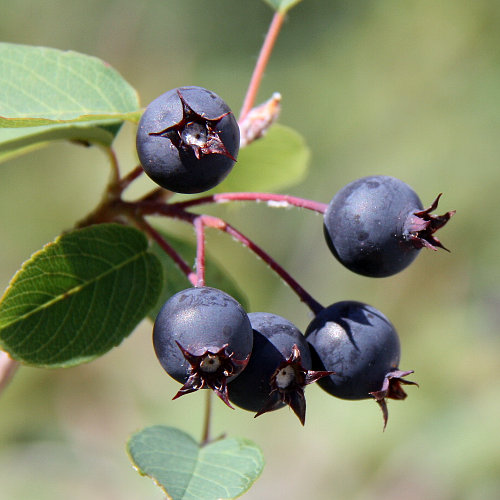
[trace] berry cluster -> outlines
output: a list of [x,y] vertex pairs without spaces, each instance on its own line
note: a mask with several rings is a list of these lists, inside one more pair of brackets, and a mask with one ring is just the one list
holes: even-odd
[[[385,427],[388,415],[385,399],[405,399],[403,384],[416,384],[403,378],[414,372],[399,370],[400,342],[395,328],[382,313],[370,305],[353,301],[342,301],[324,308],[313,300],[314,318],[303,335],[289,320],[267,312],[247,313],[236,300],[221,290],[205,286],[203,278],[196,286],[177,293],[165,303],[155,321],[153,339],[156,355],[166,372],[183,385],[174,398],[201,389],[210,388],[232,409],[232,404],[260,415],[289,405],[304,425],[306,408],[304,393],[305,386],[316,381],[329,395],[348,400],[372,398],[382,407]],[[440,196],[426,210],[412,188],[396,178],[385,176],[370,176],[355,181],[342,188],[324,208],[324,232],[327,245],[338,261],[351,271],[370,277],[386,277],[400,272],[414,260],[421,248],[445,248],[433,234],[448,222],[454,211],[438,216],[431,213],[437,206]],[[162,187],[178,193],[198,193],[210,189],[222,181],[232,169],[238,153],[240,136],[239,126],[227,104],[214,93],[199,87],[182,87],[165,93],[150,104],[141,119],[137,135],[137,149],[142,166],[148,175]]]

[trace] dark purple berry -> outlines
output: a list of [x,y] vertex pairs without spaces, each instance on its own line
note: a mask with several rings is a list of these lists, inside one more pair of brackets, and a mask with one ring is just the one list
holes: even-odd
[[238,155],[240,137],[238,124],[228,105],[216,94],[202,87],[190,86],[173,89],[160,96],[149,104],[141,118],[137,132],[136,143],[139,159],[147,175],[158,184],[168,190],[180,193],[197,193],[211,189],[222,181],[230,172]]
[[311,371],[311,359],[308,345],[302,333],[289,321],[277,315],[269,313],[249,313],[249,318],[253,329],[254,337],[253,350],[248,364],[244,371],[233,381],[228,384],[229,398],[232,403],[247,410],[257,412],[256,416],[289,405],[304,426],[306,407],[304,392],[304,386],[311,383],[330,373]]
[[421,201],[412,188],[400,180],[390,176],[372,176],[362,178],[352,182],[343,188],[332,198],[324,215],[324,231],[327,244],[334,256],[348,269],[361,275],[373,277],[386,277],[397,273],[407,267],[416,257],[423,246],[432,249],[445,248],[434,235],[435,231],[444,226],[455,212],[448,212],[441,216],[431,214],[437,207],[440,194],[428,209],[424,210]]
[[174,295],[164,304],[155,321],[153,332],[153,342],[156,354],[162,366],[167,373],[183,385],[174,398],[201,389],[210,388],[231,408],[227,396],[227,382],[237,376],[247,365],[252,348],[253,334],[247,314],[235,299],[218,289],[207,287],[186,289]]
[[417,384],[402,379],[413,371],[399,371],[400,351],[400,344],[397,332],[389,320],[379,311],[373,307],[363,303],[352,301],[342,301],[323,309],[314,319],[307,328],[306,337],[310,345],[314,370],[326,370],[336,372],[321,379],[318,383],[328,393],[339,398],[355,400],[373,397],[380,406],[383,412],[385,428],[388,416],[386,398],[405,399],[406,395],[400,384]]

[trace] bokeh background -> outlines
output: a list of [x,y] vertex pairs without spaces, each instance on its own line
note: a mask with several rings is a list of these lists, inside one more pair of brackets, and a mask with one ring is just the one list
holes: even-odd
[[[305,211],[271,209],[250,204],[216,211],[262,245],[324,305],[350,298],[367,302],[382,310],[398,328],[402,344],[402,369],[414,369],[420,388],[409,387],[406,402],[389,401],[390,420],[384,433],[380,410],[373,401],[347,402],[331,398],[318,387],[307,388],[308,410],[304,429],[288,409],[254,419],[250,413],[215,405],[214,432],[251,438],[262,446],[268,465],[245,499],[376,500],[380,499],[493,500],[500,498],[500,296],[498,199],[500,188],[500,3],[496,0],[368,0],[364,2],[305,0],[290,12],[265,76],[258,100],[265,100],[276,90],[283,94],[281,122],[303,133],[312,152],[309,176],[286,192],[326,202],[348,181],[369,174],[395,175],[413,186],[426,205],[443,191],[441,210],[457,209],[457,215],[439,236],[452,253],[423,251],[413,265],[399,275],[383,279],[366,279],[344,270],[330,255],[323,241],[321,218]],[[145,321],[122,345],[94,363],[66,370],[21,369],[0,399],[0,500],[162,499],[162,491],[133,470],[124,449],[130,433],[153,423],[177,426],[197,437],[201,434],[203,395],[197,394],[170,401],[177,388],[157,363],[150,343],[151,324]],[[193,83],[213,89],[237,112],[273,11],[259,0],[75,0],[5,0],[1,2],[0,40],[75,50],[108,60],[139,92],[143,106],[171,87]],[[96,149],[60,143],[0,165],[0,288],[4,288],[23,260],[94,208],[109,174],[105,156]],[[224,235],[209,233],[209,250],[246,291],[251,311],[265,310],[286,316],[304,330],[311,318],[308,311],[261,262]],[[125,125],[115,145],[124,171],[136,164],[133,126]],[[152,183],[142,178],[131,194],[148,191]],[[191,229],[169,224],[170,230],[189,236]]]

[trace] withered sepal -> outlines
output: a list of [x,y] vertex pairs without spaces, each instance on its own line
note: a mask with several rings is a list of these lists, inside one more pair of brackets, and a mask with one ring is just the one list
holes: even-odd
[[382,410],[384,422],[384,431],[386,427],[388,419],[388,412],[386,399],[404,400],[407,396],[400,384],[419,386],[416,382],[406,380],[402,378],[414,373],[413,370],[409,371],[403,371],[395,369],[389,372],[385,377],[381,389],[377,391],[370,392]]
[[307,370],[303,367],[301,355],[298,347],[295,343],[292,348],[292,353],[287,359],[281,362],[271,377],[270,382],[271,391],[268,399],[262,408],[256,413],[255,417],[259,416],[267,412],[272,411],[279,407],[284,403],[292,409],[299,419],[303,426],[305,422],[306,402],[304,392],[304,387],[319,380],[321,378],[335,373],[331,371],[321,371]]
[[234,409],[228,400],[227,381],[240,367],[248,362],[249,356],[246,359],[238,360],[234,358],[234,352],[229,353],[227,349],[228,344],[224,344],[218,351],[214,351],[207,350],[201,354],[193,354],[183,347],[176,340],[176,342],[184,357],[190,365],[190,375],[182,387],[173,398],[174,400],[183,395],[194,392],[200,389],[210,388],[229,407]]
[[416,249],[425,247],[434,250],[440,248],[449,251],[433,234],[445,225],[457,211],[449,211],[441,215],[437,215],[430,213],[437,208],[442,193],[441,192],[427,209],[410,214],[405,224],[405,233]]
[[219,122],[226,116],[230,114],[230,111],[223,114],[215,118],[210,119],[203,115],[198,113],[191,108],[183,97],[181,92],[177,89],[177,93],[182,104],[183,112],[183,116],[181,120],[175,124],[163,130],[156,132],[150,132],[149,135],[165,137],[169,139],[176,148],[187,151],[191,150],[198,160],[204,155],[215,154],[219,154],[227,157],[236,162],[236,160],[227,149],[220,137],[220,132],[218,129]]

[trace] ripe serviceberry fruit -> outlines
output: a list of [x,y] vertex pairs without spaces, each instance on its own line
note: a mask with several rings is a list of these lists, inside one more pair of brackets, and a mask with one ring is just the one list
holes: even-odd
[[455,212],[451,211],[439,216],[430,213],[437,208],[440,194],[429,208],[424,210],[420,199],[410,186],[398,179],[387,176],[372,176],[362,178],[352,182],[340,190],[330,202],[324,216],[324,232],[327,243],[334,256],[346,267],[352,271],[365,276],[376,277],[386,277],[397,273],[409,265],[415,258],[422,247],[433,249],[445,248],[434,235],[437,230],[444,226]]
[[252,348],[253,333],[247,314],[236,300],[221,290],[208,287],[186,289],[177,293],[164,304],[155,321],[153,332],[153,342],[156,354],[162,366],[167,373],[183,385],[174,398],[205,388],[211,388],[231,408],[227,395],[227,382],[239,374],[245,367],[248,362]]
[[319,385],[327,392],[336,397],[353,400],[373,397],[382,409],[385,429],[388,416],[386,398],[405,399],[406,395],[400,384],[417,384],[402,379],[413,371],[399,371],[400,351],[400,342],[396,331],[388,319],[379,311],[373,307],[363,303],[352,301],[342,301],[323,309],[314,319],[307,328],[306,337],[310,345],[314,369],[334,371],[334,373],[318,381]]
[[202,87],[190,86],[173,89],[160,96],[149,104],[141,118],[137,131],[136,144],[139,159],[147,175],[165,189],[181,193],[198,193],[212,188],[221,182],[229,173],[235,163],[239,148],[240,137],[238,124],[228,105],[216,94]]
[[257,412],[256,417],[264,413],[289,405],[304,426],[306,406],[303,387],[331,373],[322,371],[311,371],[311,359],[308,345],[302,333],[289,321],[277,315],[269,313],[250,313],[248,316],[252,325],[254,337],[253,350],[248,364],[244,371],[233,381],[228,384],[229,398],[231,402],[244,409]]

